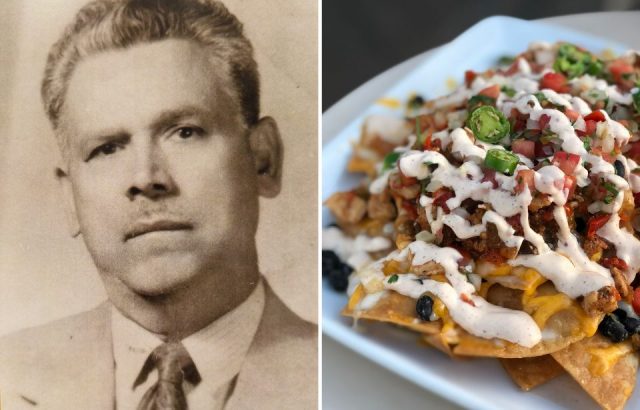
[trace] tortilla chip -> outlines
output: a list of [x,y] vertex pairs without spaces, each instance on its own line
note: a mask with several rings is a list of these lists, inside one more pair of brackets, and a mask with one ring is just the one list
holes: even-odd
[[446,343],[442,335],[438,333],[439,334],[422,334],[422,341],[428,345],[437,349],[451,357],[454,358],[456,357],[453,352],[449,344]]
[[345,308],[342,312],[343,315],[359,319],[367,319],[377,321],[392,323],[421,333],[432,334],[439,333],[441,326],[440,321],[427,322],[422,320],[417,316],[416,309],[416,300],[393,291],[388,291],[386,295],[381,298],[376,305],[369,309],[361,310]]
[[[573,305],[569,308],[560,310],[550,316],[545,322],[543,330],[544,337],[542,341],[530,348],[503,340],[495,339],[484,339],[470,334],[463,330],[459,331],[460,341],[453,351],[455,355],[474,356],[481,356],[503,358],[521,358],[541,356],[549,354],[565,348],[571,344],[591,335],[593,333],[585,333],[584,328],[589,328],[594,332],[603,316],[589,317],[580,309]],[[488,290],[487,299],[490,303],[509,308],[516,308],[521,305],[522,291],[507,288],[499,284],[495,284]],[[538,289],[537,295],[544,296],[558,294],[552,284],[546,283]]]
[[[638,367],[638,357],[632,350],[628,342],[615,344],[603,336],[596,334],[551,355],[581,386],[603,409],[610,410],[622,409],[633,391],[636,381],[636,375]],[[610,354],[617,350],[623,355]],[[606,366],[598,366],[601,360]],[[615,357],[615,360],[607,360],[607,358]]]
[[562,374],[565,370],[549,355],[535,357],[518,359],[500,359],[501,364],[512,379],[523,391],[528,391]]

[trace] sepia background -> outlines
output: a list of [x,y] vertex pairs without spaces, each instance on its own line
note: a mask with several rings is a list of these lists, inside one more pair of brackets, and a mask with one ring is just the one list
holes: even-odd
[[[1,0],[0,5],[0,121],[2,127],[0,134],[0,334],[43,323],[94,307],[106,297],[96,270],[80,237],[73,239],[69,236],[53,171],[57,149],[41,103],[39,89],[48,49],[86,0]],[[229,0],[224,3],[244,23],[246,34],[253,43],[262,80],[262,115],[272,115],[278,122],[285,146],[283,189],[278,198],[261,201],[261,221],[257,239],[261,269],[278,295],[299,315],[308,320],[317,322],[317,3],[309,0],[272,0],[265,3],[246,0]]]

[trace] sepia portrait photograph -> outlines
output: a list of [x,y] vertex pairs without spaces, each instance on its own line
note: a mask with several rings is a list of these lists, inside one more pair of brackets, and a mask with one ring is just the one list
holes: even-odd
[[318,394],[318,156],[318,3],[304,0],[249,1],[245,0],[3,0],[0,6],[0,123],[3,127],[0,144],[0,409],[316,409]]

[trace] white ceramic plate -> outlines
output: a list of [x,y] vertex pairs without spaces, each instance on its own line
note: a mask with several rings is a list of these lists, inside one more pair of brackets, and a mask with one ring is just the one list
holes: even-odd
[[[475,409],[520,409],[524,410],[555,409],[597,409],[598,407],[569,376],[564,375],[527,393],[522,392],[509,378],[496,359],[452,360],[439,352],[419,345],[415,334],[387,325],[375,323],[360,323],[355,330],[350,320],[339,315],[346,302],[346,295],[333,291],[325,280],[323,284],[323,332],[358,353],[411,381],[462,406]],[[432,56],[380,97],[399,98],[402,102],[414,91],[430,99],[447,93],[446,80],[454,79],[461,83],[465,69],[481,71],[493,65],[500,56],[518,54],[534,41],[569,41],[597,53],[608,47],[619,53],[629,48],[610,41],[558,27],[506,17],[491,17],[476,24],[447,45],[437,50]],[[362,119],[371,114],[385,112],[401,116],[402,110],[395,111],[380,105],[374,105],[358,116],[323,148],[323,200],[338,190],[345,190],[356,185],[359,178],[346,174],[345,170],[351,151],[351,142],[357,140]],[[640,408],[640,393],[637,388],[626,407],[628,409]],[[326,226],[332,221],[328,209],[323,209],[323,222]]]

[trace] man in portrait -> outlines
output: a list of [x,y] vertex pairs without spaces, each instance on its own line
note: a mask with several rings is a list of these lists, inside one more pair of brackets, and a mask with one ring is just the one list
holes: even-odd
[[134,409],[311,408],[316,406],[317,374],[317,330],[283,305],[259,271],[255,239],[259,210],[258,197],[275,197],[280,190],[283,147],[275,120],[260,115],[258,71],[251,45],[236,17],[216,0],[97,0],[83,7],[50,52],[42,85],[42,99],[61,153],[55,175],[62,189],[71,235],[82,237],[110,299],[92,310],[39,327],[23,330],[0,339],[0,398],[3,408],[84,409]]

